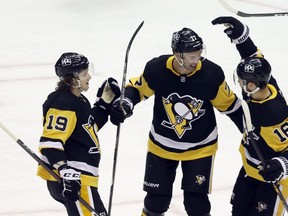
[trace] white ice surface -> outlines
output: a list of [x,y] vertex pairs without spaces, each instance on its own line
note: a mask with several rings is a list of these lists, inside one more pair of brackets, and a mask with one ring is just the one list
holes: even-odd
[[[93,102],[98,87],[105,78],[112,76],[121,82],[126,48],[131,36],[138,25],[144,20],[144,25],[135,39],[131,48],[128,66],[128,77],[139,75],[147,61],[156,56],[171,53],[170,46],[171,33],[184,27],[190,27],[201,35],[207,47],[207,57],[223,67],[230,87],[239,94],[239,87],[234,85],[232,75],[235,67],[240,59],[236,49],[223,32],[223,26],[213,26],[210,21],[221,15],[234,15],[227,11],[215,0],[190,1],[186,0],[177,1],[167,0],[85,0],[81,1],[77,0],[0,0],[0,113],[0,121],[18,138],[37,154],[38,139],[41,133],[42,104],[47,96],[55,87],[57,81],[53,66],[55,62],[64,51],[75,51],[85,54],[94,64],[96,73],[90,83],[90,91],[84,94]],[[49,195],[43,180],[36,176],[36,162],[12,139],[4,131],[0,129],[0,171],[1,175],[0,186],[0,216],[58,216],[66,215],[64,207],[53,200]],[[153,98],[136,106],[133,116],[122,125],[120,139],[112,211],[113,216],[140,215],[145,194],[142,190],[147,138],[150,127]],[[241,136],[227,116],[221,116],[217,113],[219,125],[219,149],[216,157],[214,173],[213,190],[210,196],[213,216],[230,215],[229,199],[233,185],[241,164],[238,148]],[[287,55],[288,17],[250,18],[238,18],[250,26],[251,36],[258,47],[262,49],[273,68],[273,73],[286,96],[288,95],[287,82],[287,70],[288,66]],[[103,154],[100,166],[100,190],[104,203],[108,206],[116,131],[115,127],[110,122],[99,133]],[[276,5],[275,0],[257,1],[229,1],[231,5],[239,7],[242,11],[253,12],[287,11],[287,0],[278,0]],[[176,216],[185,215],[180,187],[181,172],[178,173],[174,188],[174,195],[167,216]]]

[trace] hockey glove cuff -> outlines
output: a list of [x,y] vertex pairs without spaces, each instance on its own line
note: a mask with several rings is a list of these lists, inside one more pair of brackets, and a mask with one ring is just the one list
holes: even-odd
[[273,158],[272,159],[267,161],[267,167],[259,171],[259,174],[263,177],[264,181],[268,182],[269,183],[276,183],[282,179],[282,178],[286,178],[288,174],[288,161],[285,157],[282,156]]
[[244,24],[235,18],[233,17],[219,17],[215,19],[212,22],[213,25],[219,24],[223,24],[227,27],[224,31],[224,32],[231,40],[234,44],[240,44],[247,40],[249,37],[249,27]]
[[81,173],[66,165],[62,165],[64,166],[59,167],[59,173],[62,179],[63,187],[62,195],[66,198],[71,201],[76,201],[79,199],[81,186],[81,181],[80,179]]
[[120,98],[116,99],[112,106],[110,114],[110,120],[114,125],[118,125],[121,123],[123,123],[126,118],[130,117],[133,113],[133,109],[134,107],[132,101],[128,98],[124,97],[122,101],[122,104],[120,104]]
[[102,83],[101,87],[98,90],[96,97],[96,101],[94,105],[94,106],[102,108],[104,110],[110,111],[111,106],[114,100],[120,96],[120,89],[118,83],[114,78],[110,77]]

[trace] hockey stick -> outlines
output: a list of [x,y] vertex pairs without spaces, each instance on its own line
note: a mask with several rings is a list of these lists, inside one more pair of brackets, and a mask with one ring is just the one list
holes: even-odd
[[233,8],[234,7],[232,7],[224,0],[218,0],[218,1],[224,8],[233,13],[239,16],[244,17],[263,17],[280,16],[288,16],[288,12],[269,13],[246,13]]
[[[254,149],[262,164],[265,170],[266,167],[267,168],[268,165],[259,148],[257,144],[254,139],[253,132],[251,117],[249,108],[247,102],[244,100],[242,100],[242,105],[244,116],[243,116],[245,124],[246,124],[246,128],[249,140],[250,140]],[[288,211],[288,205],[277,183],[273,183],[273,188],[274,186],[275,191],[279,197],[287,213]]]
[[[40,165],[47,171],[60,183],[61,181],[60,177],[43,162],[28,146],[22,141],[14,136],[0,121],[0,126],[13,140],[17,143],[33,158],[37,161],[39,165]],[[99,216],[99,213],[96,212],[83,198],[79,197],[79,202],[84,206],[95,216]]]
[[[113,162],[112,179],[112,183],[111,183],[109,200],[108,211],[108,216],[111,216],[111,212],[113,195],[115,178],[117,161],[118,149],[119,145],[120,129],[121,124],[120,123],[117,127],[116,137],[116,141],[115,145]],[[139,31],[142,27],[144,23],[144,21],[142,21],[135,31],[130,40],[127,47],[125,57],[124,68],[123,72],[121,90],[120,101],[120,105],[122,105],[123,101],[125,88],[127,72],[128,59],[130,50],[132,44],[134,39]]]

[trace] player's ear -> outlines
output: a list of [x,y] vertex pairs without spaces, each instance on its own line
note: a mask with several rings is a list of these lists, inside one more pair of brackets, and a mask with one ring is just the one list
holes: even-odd
[[247,85],[248,89],[252,91],[257,87],[255,83],[253,82],[248,82]]
[[179,60],[181,59],[181,54],[176,52],[174,52],[174,56]]

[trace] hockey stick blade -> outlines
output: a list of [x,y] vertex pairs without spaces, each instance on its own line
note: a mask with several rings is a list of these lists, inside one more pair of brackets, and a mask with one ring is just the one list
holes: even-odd
[[[114,151],[113,165],[112,172],[112,182],[110,187],[110,191],[108,209],[108,216],[111,216],[112,203],[113,197],[114,186],[116,170],[117,162],[118,149],[119,145],[120,132],[121,124],[117,125],[116,139]],[[137,34],[142,27],[144,23],[144,21],[142,21],[135,31],[130,40],[127,47],[125,57],[123,73],[122,78],[121,92],[120,99],[120,106],[121,106],[123,101],[125,88],[127,72],[127,69],[129,54],[131,46]]]
[[282,16],[288,16],[288,12],[284,12],[270,13],[246,13],[238,10],[232,7],[224,0],[218,0],[218,1],[224,8],[233,13],[241,17],[265,17]]
[[[50,174],[60,183],[61,181],[60,177],[43,162],[40,157],[36,155],[23,141],[19,139],[14,135],[0,122],[0,127],[18,144],[34,159],[38,162],[39,166],[40,165]],[[95,216],[100,216],[82,197],[79,197],[79,202],[84,206]]]
[[[243,117],[247,132],[249,140],[251,143],[257,155],[261,161],[262,165],[263,165],[264,169],[267,168],[267,163],[262,154],[257,144],[254,139],[253,132],[253,128],[252,124],[250,111],[247,102],[244,100],[242,100],[242,107],[244,116]],[[273,186],[275,191],[279,197],[287,213],[288,211],[288,205],[277,183],[273,183]]]

